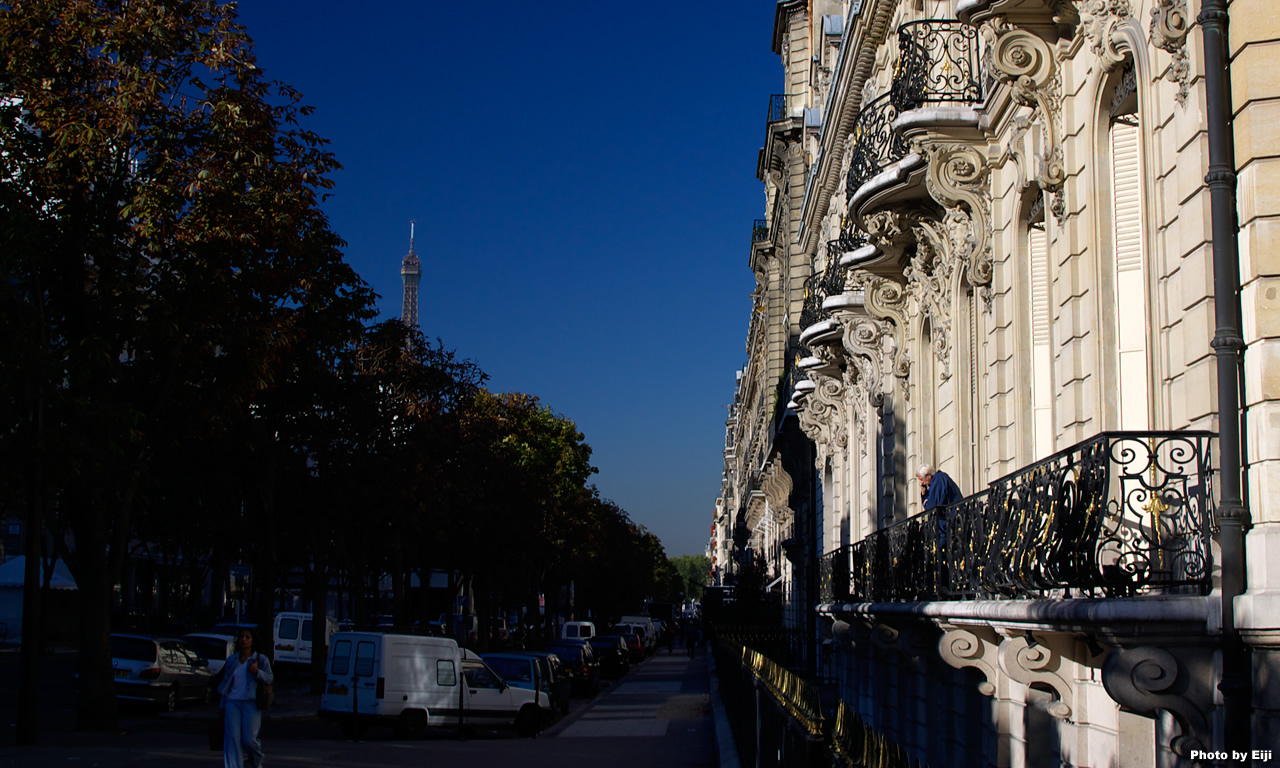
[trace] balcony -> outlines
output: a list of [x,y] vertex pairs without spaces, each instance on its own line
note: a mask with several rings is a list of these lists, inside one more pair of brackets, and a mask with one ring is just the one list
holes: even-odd
[[754,244],[769,241],[769,228],[767,219],[754,219],[752,227],[752,243]]
[[805,300],[800,319],[800,326],[803,330],[830,316],[830,312],[824,308],[824,302],[829,298],[843,293],[849,268],[841,263],[841,258],[846,252],[854,250],[864,244],[865,239],[852,236],[843,237],[828,242],[826,262],[826,269],[815,273],[805,282]]
[[850,157],[847,188],[848,197],[852,200],[861,185],[891,164],[900,160],[907,155],[907,147],[901,136],[893,131],[893,124],[899,113],[893,93],[889,92],[878,97],[864,106],[858,115],[855,127],[855,137]]
[[846,190],[850,208],[858,219],[878,205],[924,196],[924,159],[908,152],[908,140],[923,132],[935,132],[953,140],[972,141],[979,137],[980,116],[976,106],[983,100],[983,80],[979,38],[975,28],[954,20],[929,20],[905,23],[899,27],[900,64],[890,91],[865,105],[858,116]]
[[926,20],[906,23],[899,27],[900,68],[893,89],[895,103],[901,113],[930,104],[962,103],[973,104],[983,100],[978,32],[975,28],[958,21]]
[[941,600],[1125,597],[1164,594],[1207,594],[1212,583],[1210,432],[1107,432],[996,481],[985,490],[948,507],[930,510],[822,557],[820,592],[823,602],[915,602]]
[[781,122],[789,119],[787,104],[787,96],[784,94],[774,94],[770,96],[768,106],[767,123],[774,123]]

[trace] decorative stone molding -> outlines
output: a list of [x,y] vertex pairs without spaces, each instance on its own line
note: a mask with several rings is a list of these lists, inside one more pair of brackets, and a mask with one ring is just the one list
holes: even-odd
[[1178,104],[1185,108],[1190,88],[1190,64],[1185,42],[1190,26],[1190,20],[1185,0],[1156,0],[1150,12],[1152,17],[1149,29],[1149,37],[1153,46],[1170,54],[1173,60],[1164,77],[1179,87],[1175,98]]
[[965,264],[968,282],[975,286],[990,285],[993,269],[990,219],[991,203],[987,185],[989,171],[986,159],[975,147],[967,144],[942,144],[925,142],[921,147],[929,161],[925,185],[933,199],[947,209],[943,221],[947,234],[945,253],[955,263]]
[[1181,726],[1182,734],[1174,738],[1170,746],[1175,753],[1188,759],[1192,750],[1202,750],[1212,743],[1211,715],[1215,693],[1213,684],[1214,674],[1212,654],[1205,649],[1193,648],[1177,648],[1175,653],[1165,648],[1144,646],[1135,648],[1117,648],[1111,652],[1102,668],[1103,684],[1111,698],[1120,705],[1145,714],[1153,714],[1157,709],[1169,712]]
[[944,633],[937,643],[940,657],[950,666],[957,669],[969,667],[976,669],[984,675],[984,681],[978,685],[979,692],[988,696],[994,696],[997,691],[996,684],[998,673],[996,657],[999,644],[994,632],[987,628],[963,627],[941,624]]
[[850,282],[864,291],[864,305],[870,315],[888,321],[888,337],[892,342],[892,348],[885,350],[890,361],[889,370],[898,380],[905,394],[908,390],[911,364],[910,353],[905,342],[908,326],[907,293],[903,285],[893,280],[857,270],[850,278]]
[[1118,48],[1122,36],[1117,33],[1118,26],[1132,19],[1132,10],[1129,0],[1078,0],[1077,7],[1081,21],[1081,29],[1102,65],[1103,71],[1109,72],[1124,62],[1128,56]]
[[[855,272],[851,278],[854,285],[865,290],[864,306],[875,316],[843,314],[836,317],[842,328],[842,341],[844,349],[848,352],[859,382],[867,393],[871,405],[878,407],[892,390],[888,377],[890,372],[897,376],[901,364],[905,364],[907,374],[911,362],[899,363],[903,356],[897,353],[904,347],[895,337],[905,326],[905,313],[903,307],[905,296],[902,286],[892,281],[862,272]],[[873,291],[879,296],[874,308],[870,298]]]
[[[1044,192],[1053,195],[1051,209],[1060,220],[1066,211],[1062,192],[1066,177],[1062,146],[1061,71],[1054,49],[1036,34],[1009,26],[1002,18],[986,22],[980,30],[986,44],[987,69],[996,80],[1009,86],[1013,101],[1036,110],[1045,129],[1047,141],[1036,172],[1036,181]],[[1019,132],[1014,141],[1021,137]]]
[[830,455],[845,449],[848,443],[847,424],[846,389],[843,381],[811,371],[807,374],[817,387],[806,399],[805,406],[799,415],[799,426],[815,445],[817,454],[815,465],[820,472]]
[[1047,710],[1053,717],[1064,720],[1070,720],[1074,711],[1074,687],[1069,675],[1064,674],[1064,668],[1067,663],[1062,654],[1042,643],[1032,644],[1025,635],[1007,635],[1000,644],[998,657],[1001,669],[1012,679],[1029,686],[1037,684],[1049,687],[1057,694],[1058,698]]
[[939,363],[938,374],[942,380],[950,380],[951,322],[951,280],[956,261],[949,253],[949,227],[944,219],[943,225],[923,221],[919,225],[920,240],[913,257],[905,270],[909,290],[917,299],[930,324],[932,350]]
[[779,525],[786,526],[795,515],[789,505],[794,482],[790,475],[783,466],[780,459],[776,458],[766,466],[762,479],[762,489],[775,518]]

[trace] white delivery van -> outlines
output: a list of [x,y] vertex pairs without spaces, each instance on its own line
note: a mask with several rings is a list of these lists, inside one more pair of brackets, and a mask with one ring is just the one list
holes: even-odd
[[594,623],[585,621],[568,621],[563,624],[561,628],[561,639],[576,639],[589,640],[597,635],[596,629]]
[[326,669],[326,681],[320,704],[320,716],[338,721],[347,737],[360,737],[370,725],[390,725],[402,736],[414,735],[431,726],[514,726],[523,737],[535,735],[540,723],[538,692],[509,685],[475,654],[459,647],[452,638],[361,632],[338,632],[332,637]]
[[[311,665],[313,644],[313,614],[309,612],[282,612],[275,615],[273,627],[274,665],[280,667]],[[326,615],[326,629],[324,641],[329,642],[337,629],[337,621]]]
[[656,650],[658,639],[657,630],[650,617],[644,616],[631,615],[621,617],[618,623],[638,625],[644,629],[644,641],[646,646],[647,652],[651,653]]

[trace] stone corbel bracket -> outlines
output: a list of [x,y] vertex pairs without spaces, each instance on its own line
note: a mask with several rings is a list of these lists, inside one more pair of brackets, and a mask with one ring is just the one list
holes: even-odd
[[1110,653],[1102,668],[1103,684],[1110,697],[1122,706],[1149,715],[1158,710],[1168,711],[1181,727],[1182,733],[1171,741],[1171,748],[1178,755],[1188,759],[1193,750],[1204,750],[1212,741],[1211,715],[1214,698],[1212,653],[1205,649],[1179,647],[1176,654],[1162,647],[1143,646],[1135,648],[1117,648]]
[[999,663],[1002,670],[1011,678],[1028,686],[1037,684],[1049,687],[1057,694],[1058,700],[1047,709],[1054,718],[1070,721],[1074,712],[1074,686],[1069,676],[1063,673],[1070,662],[1061,653],[1042,642],[1031,643],[1026,635],[1007,635],[999,647]]
[[[887,362],[892,360],[892,324],[888,321],[862,315],[842,314],[836,315],[842,329],[842,345],[847,352],[858,381],[867,392],[870,405],[877,408],[883,401],[884,395],[891,393],[891,386],[886,379],[884,372]],[[882,279],[867,275],[868,279]]]
[[805,406],[799,415],[799,425],[804,433],[816,444],[815,466],[820,470],[824,467],[828,456],[845,448],[848,441],[846,425],[847,421],[846,390],[844,381],[811,371],[807,374],[817,387],[806,399]]
[[917,297],[930,322],[933,352],[939,361],[939,375],[942,380],[950,380],[951,320],[951,279],[956,261],[948,255],[949,233],[942,226],[922,221],[918,227],[920,240],[915,256],[904,270],[910,292]]
[[793,487],[793,480],[782,464],[781,460],[776,459],[768,464],[762,479],[762,488],[776,519],[781,526],[788,525],[794,514],[789,505],[790,497]]
[[1047,134],[1047,141],[1036,172],[1036,181],[1043,191],[1053,196],[1051,208],[1059,219],[1066,213],[1062,192],[1066,177],[1062,146],[1061,71],[1054,49],[1040,37],[1027,31],[1010,26],[1002,19],[996,18],[984,23],[980,31],[986,43],[987,69],[996,80],[1009,86],[1014,101],[1037,111]]
[[948,237],[940,243],[934,243],[935,249],[940,245],[951,263],[965,265],[968,282],[975,287],[989,285],[994,274],[991,242],[990,197],[987,189],[989,173],[987,160],[978,149],[968,144],[923,143],[921,147],[929,162],[926,177],[926,186],[932,198],[947,210],[943,220]]
[[[856,290],[861,289],[864,293],[864,306],[870,316],[885,321],[880,326],[880,334],[869,341],[880,341],[883,337],[892,342],[888,346],[880,344],[874,359],[879,369],[879,359],[887,355],[888,369],[899,381],[904,394],[908,392],[911,365],[910,352],[906,343],[907,325],[907,291],[903,285],[894,280],[857,269],[850,275],[849,284]],[[846,348],[858,355],[867,348],[856,340],[850,345],[850,334],[847,326],[844,336]],[[880,386],[872,390],[873,394],[888,394],[890,390],[886,383],[880,381]],[[859,372],[864,373],[860,366]]]
[[978,687],[979,692],[988,696],[994,696],[997,691],[996,682],[998,678],[997,657],[999,642],[995,632],[985,627],[960,627],[943,624],[944,633],[937,643],[940,657],[950,666],[957,669],[971,667],[982,673],[984,680]]
[[1149,38],[1153,46],[1172,55],[1172,63],[1165,75],[1166,79],[1179,87],[1175,99],[1180,106],[1186,107],[1190,86],[1190,63],[1185,43],[1190,27],[1189,15],[1185,0],[1156,0],[1151,9],[1151,21],[1149,29]]
[[1121,25],[1131,23],[1133,18],[1130,0],[1077,0],[1077,8],[1081,21],[1081,30],[1090,43],[1091,49],[1098,58],[1104,72],[1109,72],[1122,65],[1128,58],[1122,49],[1125,44],[1124,34],[1118,30]]

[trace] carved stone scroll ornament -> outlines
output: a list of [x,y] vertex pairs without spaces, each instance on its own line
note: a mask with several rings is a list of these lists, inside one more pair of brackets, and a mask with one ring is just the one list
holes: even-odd
[[1039,160],[1035,178],[1041,189],[1053,196],[1052,210],[1059,219],[1065,214],[1065,207],[1062,192],[1066,177],[1062,146],[1061,72],[1054,50],[1041,38],[1029,32],[1009,26],[1002,19],[994,19],[983,25],[981,32],[986,42],[987,68],[994,78],[1010,87],[1012,98],[1018,103],[1036,110],[1047,134],[1044,152]]
[[800,427],[815,445],[817,454],[815,465],[820,471],[825,466],[827,458],[835,452],[844,450],[847,445],[847,411],[845,403],[846,390],[842,380],[811,372],[807,376],[816,383],[816,388],[806,399],[805,406],[799,416]]
[[948,625],[942,625],[945,631],[938,643],[940,656],[951,668],[962,669],[968,667],[976,669],[984,675],[984,681],[978,685],[979,693],[992,697],[997,691],[995,683],[998,675],[996,656],[998,643],[989,629],[961,628]]
[[931,196],[948,211],[947,220],[949,232],[952,236],[948,243],[949,255],[967,267],[967,278],[970,284],[976,286],[990,284],[993,272],[990,215],[991,205],[987,185],[989,173],[988,165],[982,153],[972,146],[963,144],[937,144],[924,147],[930,161],[925,183]]
[[951,282],[955,259],[948,255],[952,226],[945,222],[942,226],[924,221],[918,226],[919,242],[914,256],[905,270],[908,288],[919,301],[923,312],[929,319],[932,350],[939,363],[938,373],[942,380],[950,379],[951,323]]
[[905,396],[907,396],[911,365],[910,352],[906,345],[907,321],[907,293],[903,285],[893,280],[859,271],[850,277],[850,283],[864,290],[864,307],[871,316],[889,321],[888,339],[892,341],[891,347],[885,350],[890,362],[889,371],[898,379]]
[[1063,665],[1067,663],[1062,655],[1042,643],[1033,645],[1022,635],[1005,637],[999,648],[999,665],[1009,677],[1028,686],[1038,684],[1049,687],[1057,694],[1058,698],[1048,709],[1049,714],[1058,719],[1070,720],[1074,709],[1074,688],[1069,674],[1064,674]]
[[905,301],[906,295],[901,284],[856,269],[850,277],[850,285],[856,290],[864,290],[864,305],[870,315],[844,316],[838,318],[843,330],[842,339],[844,349],[850,353],[850,359],[867,391],[872,405],[878,407],[883,401],[884,395],[893,393],[888,375],[897,376],[905,392],[909,381],[910,361],[901,337],[906,327]]
[[779,459],[775,459],[766,467],[762,481],[762,488],[777,521],[784,526],[789,523],[794,514],[789,505],[791,493],[793,488],[793,480]]
[[1123,38],[1117,31],[1117,27],[1132,18],[1132,10],[1129,0],[1077,0],[1077,10],[1080,16],[1082,32],[1090,42],[1091,48],[1100,61],[1104,72],[1109,72],[1124,63],[1127,57],[1119,48],[1119,44]]
[[1164,77],[1179,87],[1175,98],[1178,104],[1185,108],[1190,88],[1190,64],[1185,42],[1191,24],[1185,0],[1156,0],[1150,12],[1152,17],[1149,29],[1149,37],[1153,46],[1169,53],[1172,57],[1172,63]]
[[1140,713],[1151,714],[1158,710],[1168,711],[1180,725],[1182,733],[1173,739],[1170,746],[1176,754],[1188,759],[1193,750],[1203,750],[1212,740],[1210,717],[1214,701],[1212,655],[1203,649],[1179,648],[1177,656],[1163,648],[1146,646],[1137,648],[1119,648],[1112,651],[1103,666],[1102,673],[1103,684],[1111,698],[1121,705]]

